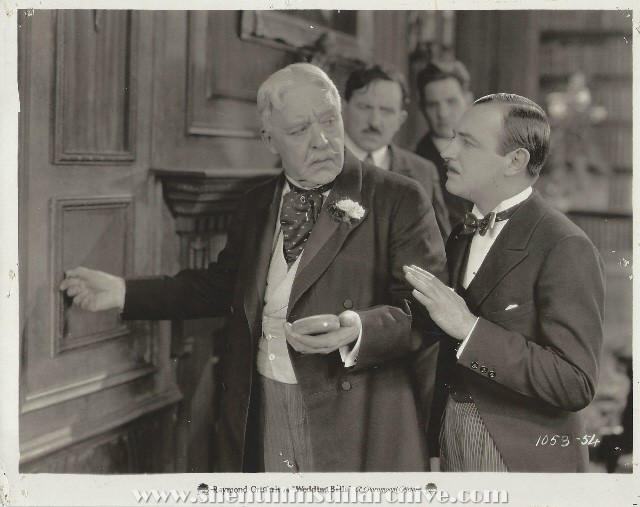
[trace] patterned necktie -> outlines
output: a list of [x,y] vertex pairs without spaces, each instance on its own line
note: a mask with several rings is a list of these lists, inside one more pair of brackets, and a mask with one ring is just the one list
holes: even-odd
[[306,242],[321,210],[323,202],[323,193],[331,189],[332,183],[311,189],[304,189],[291,185],[291,190],[284,195],[280,219],[283,235],[283,247],[285,258],[289,267],[294,263],[303,250]]
[[466,212],[463,221],[463,228],[460,234],[463,235],[472,235],[477,231],[482,236],[484,236],[488,230],[492,228],[496,222],[507,220],[512,216],[522,203],[520,203],[512,207],[497,213],[491,212],[481,219],[477,217],[471,212]]

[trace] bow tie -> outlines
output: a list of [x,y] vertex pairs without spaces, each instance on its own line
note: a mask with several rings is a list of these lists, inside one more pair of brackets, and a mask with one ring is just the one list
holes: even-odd
[[465,235],[473,235],[476,231],[483,237],[489,229],[493,228],[494,224],[497,222],[508,220],[515,212],[519,207],[521,203],[498,213],[492,212],[480,219],[471,212],[466,212],[463,221],[463,228],[460,234]]

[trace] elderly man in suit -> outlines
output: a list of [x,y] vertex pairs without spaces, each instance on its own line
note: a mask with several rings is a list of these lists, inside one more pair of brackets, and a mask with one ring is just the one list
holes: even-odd
[[421,184],[431,200],[440,230],[445,241],[451,231],[448,211],[442,193],[440,180],[436,166],[431,162],[393,144],[393,139],[407,118],[408,93],[404,76],[399,72],[376,65],[353,71],[347,80],[344,93],[344,105],[343,114],[345,130],[345,146],[362,161],[366,161],[384,169],[407,176]]
[[[251,189],[243,196],[236,220],[229,229],[227,246],[206,270],[185,270],[172,277],[124,281],[111,275],[82,268],[70,270],[61,286],[83,308],[95,310],[121,306],[124,319],[183,319],[230,314],[228,343],[222,362],[222,388],[217,446],[218,471],[418,471],[426,469],[424,439],[416,404],[410,357],[428,337],[423,330],[427,322],[417,322],[411,311],[411,286],[404,281],[402,265],[420,263],[441,276],[445,269],[444,249],[433,211],[422,189],[414,181],[359,161],[344,148],[341,102],[337,89],[324,72],[311,64],[293,64],[272,74],[258,91],[258,110],[262,123],[262,137],[269,150],[282,159],[283,172],[278,178]],[[303,330],[294,326],[299,319],[330,314],[338,321],[337,327]]]
[[599,253],[584,232],[563,215],[548,206],[532,187],[548,154],[550,129],[544,110],[528,99],[509,94],[496,94],[479,99],[463,115],[450,145],[442,153],[447,169],[447,189],[473,202],[475,207],[453,231],[446,248],[450,277],[450,289],[421,267],[405,267],[407,280],[415,287],[415,295],[448,337],[441,342],[431,436],[440,438],[441,470],[447,471],[585,472],[588,464],[588,437],[579,411],[589,404],[594,395],[601,352],[604,292],[604,266]]

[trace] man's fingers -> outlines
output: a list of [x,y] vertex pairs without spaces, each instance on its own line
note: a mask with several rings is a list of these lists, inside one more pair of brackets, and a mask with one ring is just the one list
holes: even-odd
[[429,310],[432,305],[432,299],[426,295],[414,288],[413,293],[414,297]]
[[74,304],[75,304],[83,309],[86,309],[85,306],[88,299],[90,297],[88,293],[84,292],[83,292],[73,298],[73,300]]
[[72,268],[65,271],[65,276],[68,278],[81,277],[87,274],[90,270],[86,268],[82,267],[75,267],[77,268]]
[[410,265],[412,266],[404,266],[405,271],[409,271],[414,273],[414,275],[420,278],[431,279],[437,278],[437,277],[428,271],[419,267],[415,265]]
[[406,275],[410,275],[419,280],[425,283],[428,283],[434,280],[435,277],[429,273],[412,267],[406,267],[406,265],[403,269]]
[[290,323],[285,323],[285,334],[287,341],[292,344],[295,350],[305,353],[328,353],[357,339],[359,330],[357,326],[351,327],[344,327],[334,331],[315,336],[299,334],[294,332]]
[[69,297],[73,297],[85,292],[87,292],[86,287],[85,288],[83,284],[74,284],[66,289],[66,292]]
[[430,281],[426,281],[422,280],[415,276],[412,272],[408,272],[405,276],[406,280],[417,290],[424,293],[429,292],[433,290],[433,285]]
[[310,347],[300,344],[295,344],[290,342],[293,348],[298,352],[302,354],[321,354],[326,355],[338,349],[336,348],[314,348]]

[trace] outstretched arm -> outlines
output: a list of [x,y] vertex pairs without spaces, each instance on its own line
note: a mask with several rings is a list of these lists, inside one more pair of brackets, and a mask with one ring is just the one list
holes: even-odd
[[66,291],[68,296],[72,297],[75,304],[86,310],[94,312],[116,308],[121,309],[124,320],[153,320],[198,318],[219,316],[225,314],[231,303],[237,270],[241,237],[242,218],[238,216],[229,229],[227,244],[216,262],[210,264],[208,269],[192,270],[183,270],[173,277],[161,276],[126,280],[103,272],[81,267],[68,270],[65,278],[60,285],[60,290]]

